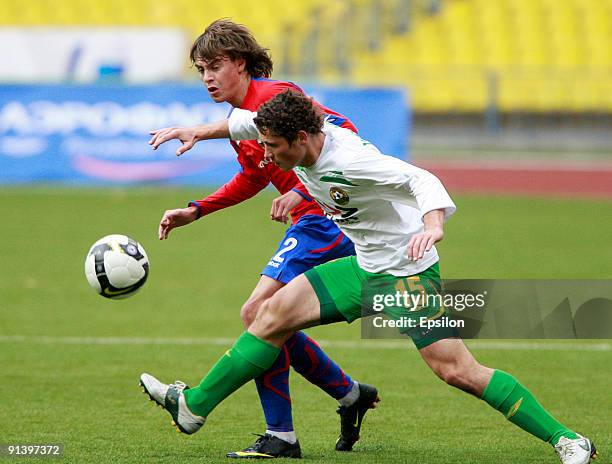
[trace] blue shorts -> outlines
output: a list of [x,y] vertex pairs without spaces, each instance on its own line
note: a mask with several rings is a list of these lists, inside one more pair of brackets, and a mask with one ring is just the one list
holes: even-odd
[[354,245],[340,230],[332,221],[323,216],[313,215],[307,215],[300,218],[298,222],[288,228],[275,255],[271,259],[261,273],[283,283],[287,283],[294,278],[315,266],[334,259],[355,255]]

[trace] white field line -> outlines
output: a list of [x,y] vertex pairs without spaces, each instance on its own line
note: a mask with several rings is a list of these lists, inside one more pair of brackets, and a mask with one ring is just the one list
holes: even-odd
[[[9,344],[23,343],[28,344],[83,345],[104,345],[119,346],[142,345],[226,346],[231,346],[235,339],[202,337],[198,338],[157,338],[135,337],[85,337],[51,336],[11,335],[0,335],[0,343]],[[467,344],[471,349],[480,350],[506,350],[515,351],[522,350],[533,351],[537,350],[558,351],[612,352],[612,343],[584,343],[573,341],[512,341],[490,340],[468,340]],[[408,340],[317,340],[321,346],[335,348],[381,350],[414,348],[413,344]]]

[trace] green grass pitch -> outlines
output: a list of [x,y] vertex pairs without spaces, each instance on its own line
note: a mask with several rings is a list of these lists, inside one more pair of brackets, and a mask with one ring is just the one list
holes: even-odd
[[[272,193],[265,193],[247,203],[203,219],[187,228],[175,230],[166,243],[156,240],[157,224],[164,210],[180,206],[202,194],[196,190],[160,189],[99,189],[3,188],[0,192],[0,370],[0,443],[63,443],[65,462],[127,462],[192,463],[225,462],[224,454],[248,444],[255,438],[248,433],[264,431],[263,418],[253,384],[245,386],[216,409],[201,432],[189,438],[173,432],[168,415],[148,402],[137,386],[139,374],[146,370],[167,381],[178,379],[195,384],[242,330],[238,312],[283,233],[284,226],[269,221],[268,214]],[[362,438],[351,454],[333,452],[338,426],[335,402],[292,372],[295,423],[307,463],[553,463],[558,461],[551,448],[524,433],[480,401],[446,386],[432,375],[412,347],[398,342],[360,341],[359,323],[329,326],[308,331],[317,339],[333,341],[324,348],[356,379],[377,385],[383,397],[379,409],[367,415]],[[612,227],[611,202],[601,201],[457,196],[458,213],[448,224],[446,237],[439,247],[443,276],[459,278],[612,278],[612,248],[605,240]],[[593,438],[603,455],[600,462],[610,462],[612,396],[611,377],[612,356],[609,341],[551,341],[526,345],[494,345],[471,341],[474,353],[483,363],[512,372],[562,421]],[[150,279],[139,294],[125,301],[108,301],[91,292],[83,274],[84,255],[93,241],[111,232],[131,235],[145,245],[151,261]]]

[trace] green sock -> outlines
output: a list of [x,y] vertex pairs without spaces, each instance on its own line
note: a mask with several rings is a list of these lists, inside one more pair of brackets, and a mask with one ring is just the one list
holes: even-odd
[[572,439],[577,437],[576,433],[566,427],[560,423],[544,409],[527,388],[518,382],[512,375],[496,369],[481,398],[494,408],[504,414],[507,419],[529,433],[545,441],[555,445],[562,436]]
[[222,401],[244,384],[266,371],[273,363],[279,355],[280,349],[255,336],[248,332],[244,332],[238,339],[230,350],[226,352],[212,368],[197,387],[188,389],[184,393],[187,406],[195,414],[205,417]]

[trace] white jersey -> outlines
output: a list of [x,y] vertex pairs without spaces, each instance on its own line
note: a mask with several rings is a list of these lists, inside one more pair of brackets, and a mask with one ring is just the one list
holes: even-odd
[[[314,166],[293,168],[295,172],[310,194],[320,205],[328,217],[335,222],[355,246],[358,264],[366,271],[376,273],[387,273],[397,276],[408,276],[422,272],[439,260],[435,246],[416,262],[408,259],[407,244],[413,235],[423,231],[422,216],[429,211],[441,209],[447,218],[456,211],[455,205],[442,184],[433,174],[393,157],[384,155],[373,145],[349,130],[325,122],[323,129],[325,140],[321,153]],[[244,110],[233,111],[228,121],[232,140],[249,139],[259,136],[253,121],[255,114]]]

